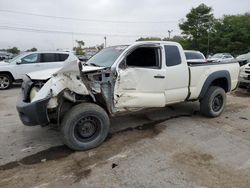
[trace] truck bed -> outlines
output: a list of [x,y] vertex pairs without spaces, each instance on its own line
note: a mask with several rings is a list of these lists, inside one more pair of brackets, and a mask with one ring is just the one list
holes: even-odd
[[230,73],[228,74],[231,80],[231,85],[230,90],[232,90],[236,88],[237,87],[239,71],[239,66],[238,62],[234,61],[233,62],[221,63],[211,63],[191,64],[187,67],[189,67],[189,89],[190,93],[189,100],[193,100],[199,98],[202,88],[204,84],[208,77],[213,77],[213,72],[217,72],[217,74],[225,72],[226,72]]

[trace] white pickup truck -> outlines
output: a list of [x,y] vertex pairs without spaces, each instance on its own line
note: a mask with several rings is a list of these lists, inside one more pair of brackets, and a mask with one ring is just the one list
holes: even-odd
[[[239,65],[237,62],[217,63],[197,63],[188,65],[181,45],[173,42],[157,42],[137,42],[129,46],[118,46],[106,48],[94,56],[85,64],[78,63],[74,62],[58,71],[42,86],[36,85],[36,80],[40,78],[35,74],[28,74],[27,79],[22,86],[23,93],[17,104],[17,108],[20,118],[24,124],[29,126],[36,125],[45,125],[55,123],[60,127],[63,139],[66,145],[75,150],[85,150],[96,147],[103,142],[108,133],[110,124],[109,117],[116,115],[121,112],[130,112],[146,108],[159,107],[164,107],[171,104],[187,101],[200,101],[200,109],[202,114],[211,117],[218,117],[223,111],[226,104],[226,94],[237,87],[239,72]],[[42,73],[41,79],[46,79],[49,77]]]

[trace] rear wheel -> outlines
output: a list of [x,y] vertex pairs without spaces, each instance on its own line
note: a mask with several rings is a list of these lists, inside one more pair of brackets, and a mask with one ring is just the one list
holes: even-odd
[[9,75],[5,74],[0,74],[0,90],[4,90],[10,88],[10,87],[12,84],[12,79]]
[[200,110],[203,115],[210,117],[217,117],[221,115],[221,114],[224,110],[226,102],[226,94],[224,90],[220,87],[215,86],[211,86],[208,90],[203,98],[200,103]]
[[64,143],[69,147],[74,150],[87,150],[96,147],[102,143],[105,139],[108,133],[110,124],[108,116],[104,109],[99,106],[95,104],[89,103],[83,103],[73,107],[64,117],[62,122],[61,129],[62,134]]

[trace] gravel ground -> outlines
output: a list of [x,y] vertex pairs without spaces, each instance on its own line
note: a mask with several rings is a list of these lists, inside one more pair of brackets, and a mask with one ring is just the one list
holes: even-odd
[[161,187],[250,187],[250,93],[243,90],[239,90],[229,95],[226,109],[222,116],[212,119],[204,117],[199,114],[199,103],[186,103],[160,109],[149,110],[131,115],[117,117],[112,120],[111,131],[106,141],[100,147],[84,152],[74,152],[62,145],[59,132],[48,127],[44,128],[38,127],[24,127],[18,117],[15,108],[16,99],[20,88],[14,88],[7,91],[0,91],[0,115],[1,119],[0,128],[0,187],[34,187],[38,188],[53,187]]

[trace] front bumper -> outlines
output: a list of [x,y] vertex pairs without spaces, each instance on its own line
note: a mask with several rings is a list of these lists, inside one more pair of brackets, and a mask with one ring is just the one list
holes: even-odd
[[45,125],[49,123],[49,119],[47,111],[47,105],[51,97],[49,96],[41,100],[39,100],[34,102],[30,102],[29,99],[29,95],[30,91],[33,86],[32,82],[29,78],[28,80],[25,80],[22,85],[22,91],[21,95],[18,99],[16,106],[20,118],[23,124],[29,126],[41,125]]
[[239,78],[239,82],[250,84],[250,75],[248,74],[241,74]]

